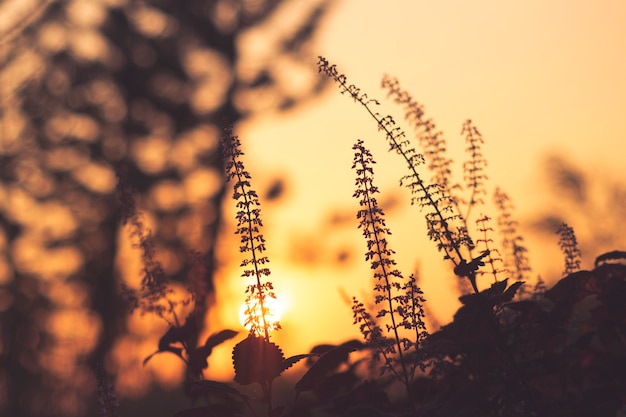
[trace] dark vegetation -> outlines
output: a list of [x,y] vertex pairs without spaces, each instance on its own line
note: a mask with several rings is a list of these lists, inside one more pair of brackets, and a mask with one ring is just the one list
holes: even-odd
[[[265,251],[259,198],[244,165],[240,142],[230,127],[223,130],[222,147],[227,180],[231,182],[237,210],[237,233],[241,240],[242,277],[254,277],[256,282],[246,288],[246,318],[250,331],[233,349],[234,385],[203,379],[206,360],[216,345],[238,335],[227,329],[211,335],[199,347],[188,343],[195,331],[193,313],[183,322],[173,323],[161,339],[157,351],[177,354],[189,367],[184,389],[195,405],[175,415],[182,417],[221,416],[609,416],[623,415],[626,390],[626,305],[626,253],[617,251],[599,256],[592,271],[580,271],[581,255],[573,228],[563,223],[558,230],[558,242],[564,258],[563,278],[548,290],[541,279],[533,280],[524,243],[513,220],[510,199],[499,189],[494,196],[502,242],[495,244],[489,216],[472,214],[484,205],[486,175],[479,131],[468,120],[463,126],[469,158],[463,165],[465,184],[452,183],[451,163],[445,156],[446,142],[419,105],[394,79],[385,77],[382,84],[392,99],[405,107],[407,119],[414,127],[427,157],[417,152],[393,118],[376,113],[377,101],[369,98],[321,57],[318,69],[337,83],[341,92],[366,108],[393,150],[405,161],[409,173],[401,182],[412,190],[414,202],[424,215],[429,236],[450,266],[450,278],[467,282],[453,321],[430,334],[427,328],[423,294],[415,274],[407,278],[396,267],[393,250],[388,246],[384,211],[377,204],[373,156],[360,139],[354,146],[355,194],[361,207],[356,216],[366,242],[365,260],[370,263],[375,280],[372,303],[353,299],[354,324],[360,328],[364,340],[348,340],[339,345],[318,345],[308,353],[287,357],[271,338],[271,331],[280,330],[280,323],[269,321],[268,299],[275,298]],[[304,360],[307,368],[297,381],[273,389],[284,371]],[[433,180],[424,180],[419,168],[428,159]],[[116,406],[107,407],[106,415],[118,415]],[[150,252],[146,252],[145,265],[154,265]],[[141,247],[149,248],[149,239],[141,239]],[[146,280],[143,288],[149,290],[152,281]],[[163,290],[158,296],[168,298]]]
[[[70,207],[71,226],[36,228],[41,219],[20,216],[19,210],[2,210],[0,221],[5,238],[12,250],[12,277],[2,288],[0,372],[1,413],[12,416],[83,415],[95,386],[102,414],[111,417],[123,416],[115,390],[116,366],[109,357],[114,346],[127,332],[124,307],[160,317],[168,325],[147,361],[157,361],[161,355],[176,355],[187,365],[182,391],[191,404],[175,416],[626,416],[626,253],[613,250],[597,257],[593,271],[580,271],[581,253],[574,230],[555,216],[551,218],[563,256],[563,278],[549,289],[540,278],[533,278],[526,247],[517,227],[510,198],[501,189],[488,196],[482,135],[470,120],[463,124],[468,160],[462,165],[463,182],[455,182],[445,139],[423,108],[390,76],[381,82],[390,99],[405,110],[406,122],[415,132],[415,144],[391,117],[377,113],[377,104],[322,58],[317,62],[322,75],[303,97],[281,90],[280,72],[269,65],[246,75],[235,70],[245,57],[235,44],[243,32],[278,13],[280,1],[266,1],[236,10],[231,20],[216,20],[211,1],[159,1],[149,7],[135,2],[104,9],[102,17],[79,10],[78,15],[96,18],[64,23],[71,36],[100,34],[106,47],[92,53],[68,44],[41,41],[44,30],[59,30],[53,23],[65,21],[79,2],[58,2],[38,8],[10,37],[7,63],[17,63],[32,44],[46,69],[10,87],[12,94],[3,98],[3,119],[22,121],[21,128],[3,134],[2,167],[3,190],[10,204],[29,200],[43,213]],[[259,198],[244,164],[242,146],[232,127],[254,112],[263,111],[253,101],[236,103],[236,97],[272,91],[269,107],[287,109],[318,92],[328,79],[370,115],[380,133],[408,170],[400,182],[411,190],[417,218],[425,218],[427,233],[449,267],[449,278],[458,282],[462,305],[450,323],[429,332],[425,295],[420,288],[418,273],[407,275],[397,269],[383,210],[378,205],[373,156],[362,139],[354,144],[355,197],[360,205],[355,224],[365,236],[365,260],[370,264],[375,281],[371,300],[353,299],[353,317],[364,338],[335,345],[317,345],[309,352],[288,356],[272,339],[272,331],[280,331],[280,323],[269,320],[267,303],[274,295],[263,233]],[[246,290],[247,336],[228,329],[217,329],[200,341],[207,294],[213,291],[214,252],[227,181],[236,205],[242,276],[256,279]],[[63,340],[47,329],[44,317],[59,308],[48,283],[37,278],[39,264],[67,253],[60,250],[78,251],[81,261],[74,269],[59,268],[51,277],[83,294],[86,304],[71,308],[96,316],[101,336],[81,352],[63,352]],[[322,2],[307,13],[266,62],[285,55],[296,62],[307,62],[306,47],[328,5]],[[210,168],[219,185],[194,204],[158,200],[160,186],[181,183],[199,168]],[[122,283],[116,268],[118,234],[128,232],[141,253],[143,275],[138,286]],[[204,378],[207,360],[216,346],[236,338],[233,354],[234,383],[224,383]],[[173,152],[181,142],[191,146],[191,162],[162,164],[142,158],[139,148],[162,146],[160,153]],[[575,199],[586,202],[581,177],[562,177]],[[40,249],[41,260],[19,258],[19,244],[26,239]],[[223,92],[212,102],[194,101],[191,91],[202,87]],[[491,196],[499,213],[495,220],[479,212]],[[141,23],[142,12],[165,19],[157,29]],[[99,187],[83,177],[89,172],[111,180]],[[178,228],[202,230],[197,239],[171,231]],[[184,298],[173,297],[173,284],[182,282],[187,290]],[[57,368],[45,363],[44,358],[72,358]],[[294,382],[282,373],[297,365],[301,371]],[[181,55],[182,45],[195,45],[197,50]]]

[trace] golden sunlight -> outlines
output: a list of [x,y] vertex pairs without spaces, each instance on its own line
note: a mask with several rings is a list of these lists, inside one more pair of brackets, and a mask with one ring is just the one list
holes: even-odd
[[[267,297],[264,301],[266,313],[265,317],[268,330],[273,330],[280,321],[281,318],[287,308],[287,304],[284,297],[271,298]],[[244,300],[239,310],[239,321],[249,332],[253,324],[247,320],[247,311],[248,305]],[[261,308],[260,304],[256,303],[251,308],[255,309],[252,313],[254,317],[258,317],[258,321],[261,322]],[[262,326],[257,326],[256,333],[260,336],[262,336],[264,331]]]

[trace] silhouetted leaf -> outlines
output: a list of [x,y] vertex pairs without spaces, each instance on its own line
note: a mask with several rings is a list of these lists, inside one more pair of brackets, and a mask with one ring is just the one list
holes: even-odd
[[[313,347],[310,352],[312,354],[307,361],[307,365],[311,366],[315,362],[312,358],[317,358],[330,351],[340,346],[345,346],[355,348],[352,350],[361,350],[367,348],[367,345],[356,339],[352,339],[345,342],[340,345],[324,344],[320,344]],[[347,360],[348,355],[347,352],[344,361]]]
[[341,345],[327,352],[318,359],[296,384],[295,387],[296,392],[300,392],[315,389],[316,385],[323,380],[327,373],[336,368],[341,363],[346,361],[350,352],[357,350],[353,346]]
[[502,294],[507,287],[508,279],[508,278],[504,279],[504,280],[493,283],[491,287],[483,292],[484,293],[489,296],[494,296]]
[[518,281],[514,283],[504,291],[500,300],[502,302],[507,302],[513,299],[517,291],[524,283],[523,281]]
[[318,357],[337,347],[337,345],[327,344],[318,344],[320,345],[316,345],[312,348],[311,349],[310,354],[311,352],[311,358]]
[[626,252],[622,251],[612,251],[603,254],[597,257],[594,264],[596,268],[604,264],[609,263],[621,263],[626,262]]
[[291,367],[301,360],[313,356],[317,356],[313,354],[301,354],[299,355],[295,355],[286,359],[283,363],[283,367],[282,370],[283,372]]
[[196,348],[190,352],[189,357],[188,365],[192,373],[197,375],[201,373],[203,368],[204,369],[208,367],[207,357],[212,353],[213,347],[217,346],[225,341],[234,337],[239,333],[229,329],[223,330],[208,337],[204,345]]
[[171,344],[184,342],[194,335],[197,330],[196,328],[195,321],[190,315],[185,322],[183,326],[170,326],[166,333],[163,335],[159,341],[159,350],[165,351]]
[[266,341],[264,338],[250,334],[247,338],[237,344],[233,350],[233,361],[235,373],[235,380],[238,384],[247,385],[255,382],[259,383],[263,383],[271,381],[282,373],[284,358],[282,351],[278,346],[271,342]]
[[197,330],[195,319],[190,315],[182,326],[170,326],[166,332],[159,341],[158,350],[144,359],[143,364],[144,366],[155,354],[166,352],[171,352],[183,359],[182,352],[182,348],[172,345],[177,343],[181,344],[193,337]]
[[456,276],[462,277],[466,277],[471,276],[476,274],[476,272],[480,267],[485,265],[485,262],[481,260],[490,254],[490,250],[485,250],[477,257],[473,259],[468,263],[465,259],[461,259],[460,263],[454,268],[454,272]]
[[[465,307],[466,306],[478,307],[479,305],[483,307],[489,307],[498,304],[504,300],[502,296],[507,286],[508,278],[494,283],[488,288],[478,293],[470,294],[466,294],[458,298]],[[514,296],[515,292],[520,284],[515,284],[510,287],[514,289],[512,295]]]
[[212,352],[212,348],[208,348],[204,346],[201,346],[196,348],[189,353],[189,357],[188,364],[189,370],[192,374],[197,375],[201,374],[203,369],[208,368],[208,363],[207,358]]
[[212,348],[222,343],[227,340],[231,339],[236,336],[239,332],[233,330],[225,329],[208,337],[203,346]]

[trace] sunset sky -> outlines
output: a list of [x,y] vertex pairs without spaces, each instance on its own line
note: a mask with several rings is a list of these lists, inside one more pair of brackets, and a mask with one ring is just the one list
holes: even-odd
[[[373,174],[395,264],[405,279],[415,274],[425,300],[426,321],[430,332],[451,321],[460,304],[460,281],[428,235],[425,212],[400,180],[410,173],[402,156],[389,152],[388,141],[366,109],[346,95],[317,68],[320,55],[372,100],[372,111],[392,116],[419,153],[423,151],[412,127],[404,119],[405,110],[388,99],[380,84],[385,74],[398,79],[443,134],[452,171],[451,183],[465,187],[463,164],[469,159],[462,127],[469,119],[481,134],[486,165],[485,204],[474,208],[466,220],[473,241],[493,239],[492,250],[502,243],[492,197],[497,188],[509,194],[530,261],[527,287],[532,289],[540,276],[550,287],[563,276],[564,262],[556,229],[563,221],[574,228],[582,253],[582,269],[593,269],[595,257],[611,250],[626,250],[626,170],[626,0],[473,0],[242,0],[153,2],[138,0],[0,0],[0,227],[0,319],[8,318],[0,350],[15,366],[0,371],[0,412],[26,407],[35,411],[55,402],[60,416],[84,415],[101,375],[108,374],[121,398],[143,400],[168,391],[179,398],[187,370],[176,349],[163,349],[173,333],[207,344],[196,352],[208,353],[210,335],[230,329],[239,333],[212,348],[204,377],[234,384],[233,347],[246,338],[244,299],[255,278],[240,265],[251,265],[249,248],[237,231],[237,202],[222,195],[221,124],[232,122],[242,145],[243,161],[259,198],[266,251],[254,255],[267,256],[281,329],[270,336],[287,357],[308,353],[315,346],[363,339],[350,307],[361,301],[376,317],[373,271],[366,257],[367,243],[358,225],[353,146],[360,139],[376,161]],[[317,27],[306,27],[320,4],[330,4]],[[479,234],[476,219],[489,215],[492,235]],[[497,274],[478,276],[478,289],[488,289]],[[426,164],[418,167],[421,179],[430,184],[433,177]],[[484,250],[479,245],[458,257],[469,261]],[[305,369],[304,360],[285,372],[291,377]],[[511,271],[501,270],[496,279],[513,278]],[[139,307],[127,313],[121,302]],[[196,319],[205,316],[195,335]]]
[[[626,179],[622,171],[626,133],[626,1],[616,0],[596,2],[567,0],[511,2],[490,0],[429,2],[409,0],[383,2],[367,0],[339,0],[324,23],[314,55],[323,55],[370,97],[381,99],[380,113],[391,113],[411,138],[411,128],[402,122],[402,110],[387,101],[379,83],[383,74],[394,75],[426,109],[448,141],[450,156],[457,162],[452,171],[461,182],[464,142],[460,134],[463,122],[470,118],[483,135],[489,176],[488,191],[499,185],[513,198],[522,227],[535,213],[546,211],[549,192],[544,183],[543,158],[549,153],[557,153],[600,178]],[[338,342],[358,336],[346,298],[367,298],[372,284],[370,267],[362,260],[365,248],[354,214],[359,207],[353,194],[352,144],[362,138],[377,160],[375,180],[381,191],[379,200],[389,202],[388,221],[399,267],[407,277],[418,264],[428,305],[440,321],[448,321],[457,307],[454,278],[425,234],[424,221],[417,207],[411,207],[408,192],[397,185],[405,169],[397,155],[388,154],[386,142],[364,110],[331,86],[322,96],[288,113],[251,120],[239,129],[254,187],[263,192],[277,178],[286,179],[286,195],[275,203],[262,203],[274,286],[287,305],[282,321],[284,329],[275,336],[288,355],[306,352],[313,343]],[[211,318],[213,329],[238,326],[237,311],[244,297],[234,240],[232,245],[223,249],[229,258],[218,279],[218,310],[221,316]],[[556,237],[544,245],[527,236],[534,273],[550,279],[562,269]],[[229,347],[219,347],[211,358],[210,375],[218,375],[230,368]],[[353,257],[341,264],[333,257],[345,249],[355,247]],[[590,266],[597,254],[584,254],[584,266]],[[233,201],[226,201],[232,213]]]

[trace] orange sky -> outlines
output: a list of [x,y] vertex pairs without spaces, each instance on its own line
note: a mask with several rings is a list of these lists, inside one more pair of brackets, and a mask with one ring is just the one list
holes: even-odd
[[[379,1],[340,0],[327,21],[315,54],[325,56],[371,97],[385,99],[379,85],[383,73],[394,74],[424,107],[447,138],[459,182],[464,143],[460,133],[463,120],[472,119],[486,141],[484,151],[488,162],[489,190],[498,185],[512,196],[522,220],[542,207],[541,158],[547,151],[556,151],[613,178],[621,175],[626,129],[626,2],[620,0],[596,2],[571,0],[508,2],[491,0],[430,2],[410,0]],[[288,355],[303,353],[314,343],[337,342],[358,336],[344,295],[366,297],[372,282],[369,267],[361,258],[366,246],[354,224],[328,228],[330,212],[355,213],[359,206],[353,198],[352,145],[358,139],[364,139],[377,161],[375,178],[382,191],[379,200],[398,196],[398,203],[387,217],[400,269],[408,276],[419,261],[426,298],[440,320],[448,320],[456,308],[453,279],[443,266],[442,257],[425,238],[424,221],[417,207],[410,207],[408,193],[397,185],[405,170],[396,155],[388,154],[386,142],[364,111],[332,87],[322,97],[292,112],[252,120],[240,129],[248,169],[253,175],[253,187],[263,191],[276,177],[287,177],[287,195],[277,203],[262,205],[272,277],[278,295],[287,299],[288,308],[283,319],[283,330],[275,336]],[[222,249],[232,258],[222,272],[217,293],[222,319],[213,318],[213,329],[237,326],[238,305],[243,301],[245,284],[239,278],[237,246]],[[210,357],[213,376],[230,367],[229,350],[226,346]],[[340,268],[331,256],[349,245],[358,245],[357,258]],[[293,245],[296,240],[308,242],[310,263],[293,264]],[[531,260],[536,272],[546,277],[547,261],[529,239]],[[402,111],[382,99],[381,113],[391,113],[401,123]],[[558,253],[557,237],[553,246]]]

